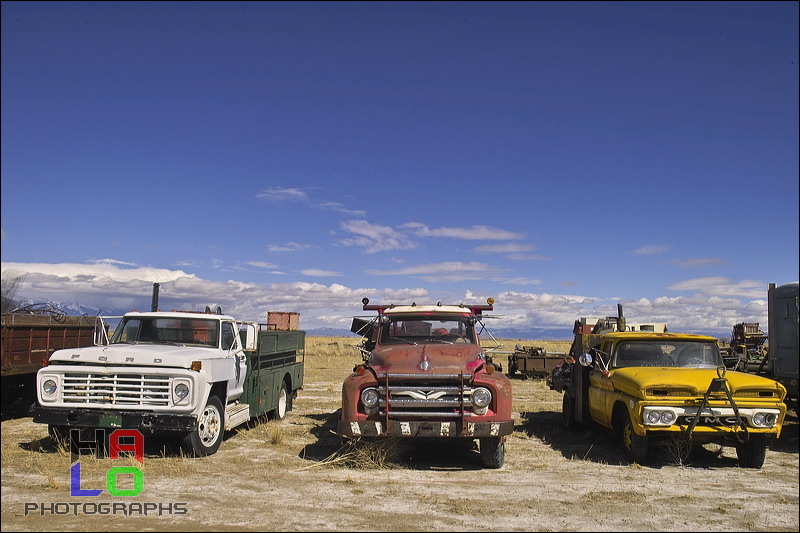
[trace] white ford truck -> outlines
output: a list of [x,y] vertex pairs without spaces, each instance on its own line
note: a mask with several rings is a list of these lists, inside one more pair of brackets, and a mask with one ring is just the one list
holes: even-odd
[[[33,422],[48,424],[52,438],[65,438],[71,429],[136,429],[144,433],[170,433],[179,438],[186,452],[194,457],[214,454],[221,444],[224,432],[267,412],[277,419],[283,419],[303,384],[305,332],[298,330],[276,329],[277,320],[268,319],[267,324],[237,321],[231,316],[222,315],[218,307],[217,312],[129,312],[122,317],[109,338],[107,317],[99,317],[95,332],[95,346],[57,350],[37,373],[37,404],[33,409]],[[293,312],[274,315],[298,315]]]

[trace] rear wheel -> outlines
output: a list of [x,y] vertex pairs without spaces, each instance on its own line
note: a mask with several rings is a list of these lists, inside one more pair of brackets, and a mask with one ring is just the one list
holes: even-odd
[[500,468],[504,462],[504,441],[502,437],[486,437],[479,439],[480,445],[480,452],[483,465],[489,468]]
[[286,418],[286,414],[290,407],[290,400],[287,385],[285,381],[282,381],[281,386],[279,393],[277,405],[273,412],[273,418],[280,421]]
[[565,391],[562,401],[562,420],[564,429],[573,430],[578,428],[578,424],[575,418],[575,409],[576,403],[574,398],[570,397],[569,393]]
[[757,434],[755,435],[750,435],[747,442],[736,447],[737,456],[741,467],[746,468],[754,468],[759,469],[763,466],[766,456],[767,444],[764,435]]
[[648,440],[647,436],[641,436],[636,434],[634,430],[631,416],[628,412],[624,419],[622,431],[622,440],[626,458],[630,463],[637,463],[642,465],[646,463],[648,452]]

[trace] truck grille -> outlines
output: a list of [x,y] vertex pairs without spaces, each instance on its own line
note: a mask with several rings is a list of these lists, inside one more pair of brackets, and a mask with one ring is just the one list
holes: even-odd
[[63,377],[62,395],[61,400],[64,404],[79,405],[134,406],[149,407],[170,406],[170,376],[131,374],[65,373]]
[[380,374],[378,390],[380,395],[379,406],[379,415],[400,418],[425,417],[423,418],[454,418],[474,416],[471,398],[473,387],[463,381],[465,376],[458,374]]

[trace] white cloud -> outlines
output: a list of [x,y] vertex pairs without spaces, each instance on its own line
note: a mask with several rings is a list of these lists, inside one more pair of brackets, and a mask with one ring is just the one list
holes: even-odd
[[719,258],[698,258],[694,259],[676,259],[669,262],[685,267],[695,267],[714,266],[718,266],[724,264],[723,260]]
[[474,225],[470,227],[452,227],[430,228],[423,224],[417,223],[407,223],[400,227],[411,229],[416,236],[421,237],[442,237],[471,240],[515,240],[525,238],[525,233],[517,233],[481,225]]
[[296,188],[284,188],[277,187],[273,188],[265,189],[259,192],[256,196],[262,199],[272,201],[307,201],[308,199],[307,193],[300,189]]
[[669,250],[669,247],[665,245],[647,245],[630,252],[634,255],[654,255],[663,253]]
[[495,253],[499,254],[516,253],[535,250],[535,249],[532,245],[519,243],[506,243],[502,244],[498,244],[478,246],[474,250],[478,253]]
[[258,268],[267,269],[274,269],[278,267],[278,265],[272,263],[260,261],[249,261],[245,264]]
[[494,272],[497,269],[484,263],[474,262],[465,263],[463,262],[445,262],[441,263],[436,263],[412,266],[394,270],[383,270],[369,269],[364,272],[373,275],[407,276],[416,278],[431,282],[474,280],[482,279],[486,277],[488,273]]
[[270,245],[267,247],[268,251],[273,252],[293,252],[305,250],[309,249],[313,246],[306,244],[305,245],[293,242],[289,242],[284,245]]
[[357,236],[345,239],[339,242],[346,246],[355,246],[363,248],[366,253],[372,253],[400,249],[413,249],[416,245],[401,233],[388,226],[383,226],[372,224],[365,220],[349,220],[341,223],[341,228]]
[[366,215],[365,211],[361,210],[349,209],[342,204],[338,202],[325,202],[319,204],[319,207],[329,209],[346,214],[350,216],[357,216],[362,217]]
[[[100,263],[82,264],[2,263],[3,272],[17,272],[25,275],[16,298],[88,305],[107,310],[149,309],[153,283],[159,282],[161,309],[201,310],[207,305],[213,308],[219,305],[224,311],[242,320],[265,320],[267,310],[301,312],[301,328],[308,329],[326,326],[348,329],[353,315],[362,316],[361,299],[367,296],[372,302],[403,303],[431,303],[454,299],[452,295],[441,292],[433,293],[424,287],[395,289],[351,288],[341,284],[294,282],[266,284],[205,280],[184,271],[142,267],[123,267],[113,260]],[[492,327],[548,328],[569,329],[580,316],[616,316],[618,302],[623,304],[625,315],[631,322],[666,322],[671,331],[716,332],[718,337],[728,337],[733,324],[744,321],[766,323],[766,284],[756,281],[716,277],[694,279],[674,284],[670,289],[690,292],[686,295],[645,297],[633,300],[593,296],[509,291],[493,294],[465,291],[464,303],[483,303],[489,295],[496,299],[494,315],[503,317],[491,322]],[[422,265],[391,271],[373,271],[379,275],[406,276],[438,282],[456,279],[480,280],[496,274],[495,269],[483,263],[448,262]],[[519,278],[507,281],[532,284],[538,281]],[[322,274],[333,275],[312,268],[306,275]]]
[[678,283],[672,284],[669,289],[675,291],[695,291],[707,296],[714,296],[744,298],[754,298],[765,297],[767,284],[757,280],[734,280],[724,277],[705,277],[686,280]]
[[305,269],[301,271],[301,274],[308,276],[319,277],[335,277],[342,276],[340,272],[324,270],[320,269]]

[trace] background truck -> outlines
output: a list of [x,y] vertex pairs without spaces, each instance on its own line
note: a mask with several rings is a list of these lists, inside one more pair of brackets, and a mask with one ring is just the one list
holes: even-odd
[[761,329],[759,322],[750,322],[746,323],[737,323],[733,327],[728,347],[720,348],[725,365],[728,369],[744,371],[756,371],[761,367],[767,352],[765,344],[768,337]]
[[798,401],[798,374],[800,359],[800,346],[798,339],[799,323],[798,319],[799,283],[795,282],[777,286],[773,282],[768,285],[768,319],[769,323],[768,336],[768,349],[766,358],[770,365],[768,376],[782,383],[787,389],[787,396],[796,412]]
[[364,311],[376,311],[378,315],[371,320],[354,319],[351,331],[363,336],[360,348],[363,360],[345,380],[342,387],[342,410],[336,433],[345,438],[384,437],[478,440],[483,465],[492,468],[500,468],[504,461],[506,436],[513,432],[511,381],[492,362],[486,348],[482,347],[479,335],[485,328],[481,320],[483,311],[492,310],[493,300],[489,298],[488,305],[401,305],[385,304],[371,305],[365,297],[362,301]]
[[213,455],[220,446],[224,432],[266,413],[279,420],[284,418],[303,383],[305,331],[278,328],[296,327],[297,313],[269,313],[267,324],[240,321],[207,308],[207,312],[131,312],[122,316],[109,339],[106,317],[98,317],[95,333],[97,346],[56,351],[37,375],[38,404],[33,410],[33,422],[46,423],[53,438],[65,437],[70,429],[136,429],[144,433],[167,433],[179,437],[187,453],[196,456]]
[[592,422],[613,430],[620,435],[626,457],[630,462],[645,464],[652,446],[674,444],[674,450],[691,451],[692,445],[717,444],[735,447],[741,467],[761,468],[769,445],[779,437],[786,411],[784,386],[772,379],[735,371],[726,372],[715,337],[687,334],[628,331],[620,305],[616,327],[606,333],[584,333],[576,321],[575,337],[570,353],[563,363],[554,369],[549,380],[550,388],[563,393],[562,414],[564,426],[569,429]]
[[729,346],[721,349],[726,368],[748,372],[771,378],[783,384],[787,390],[786,404],[796,411],[798,402],[798,374],[800,359],[800,344],[798,340],[798,332],[800,328],[798,320],[799,282],[777,285],[773,283],[768,284],[768,330],[765,335],[758,323],[739,323],[734,325]]
[[508,376],[515,376],[518,372],[525,376],[544,377],[550,374],[555,367],[563,362],[564,356],[564,352],[558,353],[553,352],[549,353],[544,347],[536,346],[524,346],[516,345],[514,351],[508,357],[508,364],[506,372]]
[[[537,377],[546,377],[550,375],[555,367],[560,365],[564,360],[565,352],[548,352],[544,347],[526,346],[515,345],[515,351],[508,356],[507,374],[512,377],[518,372],[526,376]],[[607,317],[583,317],[576,322],[574,329],[576,333],[593,334],[597,335],[604,332],[617,331],[619,326],[617,317],[609,316]],[[622,325],[623,331],[667,332],[667,326],[663,323],[627,323]]]
[[74,348],[93,345],[93,337],[95,321],[94,317],[78,316],[70,316],[59,313],[36,314],[20,312],[2,314],[2,402],[4,415],[13,409],[23,414],[36,401],[36,372],[41,368],[43,360],[47,360],[54,351],[67,348]]

